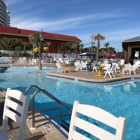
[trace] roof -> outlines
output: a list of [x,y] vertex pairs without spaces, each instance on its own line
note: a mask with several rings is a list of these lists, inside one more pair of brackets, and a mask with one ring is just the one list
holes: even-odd
[[123,41],[122,43],[129,42],[140,42],[140,36],[136,36],[138,37],[131,38]]
[[[4,26],[0,26],[0,34],[16,35],[17,36],[25,36],[27,37],[32,34],[37,33],[41,34],[41,32],[39,31],[32,30],[22,29],[15,27]],[[53,40],[57,40],[68,41],[81,42],[81,40],[75,36],[64,35],[60,34],[51,33],[45,32],[43,30],[42,34],[43,38]]]

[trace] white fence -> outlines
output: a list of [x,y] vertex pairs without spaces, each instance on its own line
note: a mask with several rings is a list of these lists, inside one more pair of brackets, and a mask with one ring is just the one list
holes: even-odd
[[[82,57],[78,55],[80,54],[64,54],[66,55],[59,53],[42,53],[42,58],[47,57],[58,59],[61,58],[74,59],[78,58],[79,59]],[[10,56],[16,52],[14,51],[10,50],[12,51],[4,50],[0,50],[1,53],[4,54],[2,53],[9,54],[10,54]],[[32,51],[26,51],[26,53],[30,54],[31,55],[32,55]],[[85,59],[89,57],[84,56],[81,58],[85,58]],[[21,54],[25,53],[23,52],[25,51],[20,51]]]

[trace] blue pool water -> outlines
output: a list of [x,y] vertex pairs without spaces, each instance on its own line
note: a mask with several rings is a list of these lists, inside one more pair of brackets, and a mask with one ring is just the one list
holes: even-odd
[[[102,108],[108,111],[116,116],[121,116],[127,118],[127,125],[126,136],[125,140],[140,140],[140,120],[139,122],[140,114],[140,80],[134,80],[124,81],[112,84],[97,84],[81,82],[76,82],[76,81],[59,78],[49,77],[51,76],[46,76],[46,72],[52,71],[56,71],[56,69],[54,68],[50,68],[44,67],[42,71],[38,71],[38,67],[30,68],[26,68],[28,67],[24,68],[9,68],[6,73],[0,73],[0,88],[6,90],[7,88],[18,89],[24,92],[25,92],[26,88],[30,86],[31,85],[37,85],[41,88],[45,89],[60,100],[62,101],[72,108],[73,103],[76,99],[77,100],[84,104],[88,104],[97,106]],[[43,107],[52,105],[53,101],[42,94],[38,94],[36,97],[36,104],[39,109],[43,109]],[[30,97],[32,97],[32,92],[29,92]]]

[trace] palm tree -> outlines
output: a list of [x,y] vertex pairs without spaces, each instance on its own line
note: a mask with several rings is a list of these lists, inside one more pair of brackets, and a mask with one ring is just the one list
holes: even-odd
[[105,39],[105,37],[98,33],[98,34],[94,36],[95,42],[97,39],[97,47],[96,58],[97,63],[99,59],[99,53],[100,45],[100,41]]
[[35,45],[37,49],[38,48],[39,53],[38,51],[39,55],[39,62],[38,66],[39,70],[42,70],[41,56],[41,51],[43,46],[45,49],[48,45],[49,47],[49,42],[47,45],[46,41],[42,38],[42,31],[40,35],[39,35],[36,33],[32,35],[29,35],[29,42],[33,44],[33,48]]
[[108,43],[110,42],[107,42],[103,45],[106,47],[106,51],[107,53],[107,49],[110,44]]

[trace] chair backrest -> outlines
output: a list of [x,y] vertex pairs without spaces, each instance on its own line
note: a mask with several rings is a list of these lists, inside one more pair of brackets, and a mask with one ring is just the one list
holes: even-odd
[[125,60],[123,59],[121,59],[119,64],[122,65],[126,64],[125,63]]
[[65,62],[65,64],[69,64],[70,63],[68,59],[66,59]]
[[131,66],[130,62],[129,64],[124,64],[124,70],[130,70]]
[[115,71],[116,69],[116,65],[112,65],[111,70],[111,71]]
[[60,68],[58,69],[62,68],[61,63],[59,62],[56,63],[57,68]]
[[5,101],[4,107],[3,118],[2,128],[3,132],[7,135],[7,131],[8,119],[9,118],[16,122],[19,126],[20,127],[19,132],[19,140],[25,140],[25,136],[26,122],[27,115],[29,103],[29,96],[27,95],[23,95],[22,92],[21,92],[17,90],[11,90],[9,87],[7,90]]
[[103,64],[105,65],[104,69],[106,70],[110,69],[111,65],[112,64]]
[[82,60],[81,65],[83,68],[86,68],[87,66],[86,62],[83,62]]
[[[91,138],[89,138],[85,135],[84,134],[77,131],[77,128],[81,129],[85,131],[93,136],[102,140],[124,140],[125,130],[126,123],[126,119],[122,117],[117,118],[108,112],[100,108],[93,106],[89,105],[81,104],[77,101],[74,102],[74,104],[71,119],[69,133],[68,140],[91,140]],[[115,134],[111,133],[108,131],[104,129],[99,126],[97,126],[97,123],[89,122],[88,119],[84,119],[81,117],[79,117],[79,114],[85,115],[85,116],[90,118],[91,121],[91,118],[109,126],[117,130]]]
[[105,64],[103,65],[108,64],[108,60],[104,60],[103,62]]

